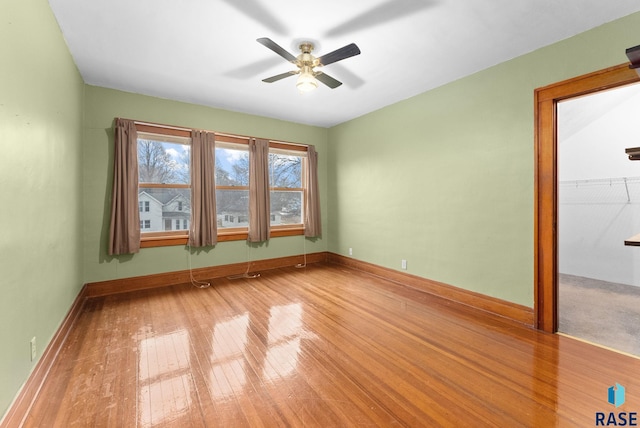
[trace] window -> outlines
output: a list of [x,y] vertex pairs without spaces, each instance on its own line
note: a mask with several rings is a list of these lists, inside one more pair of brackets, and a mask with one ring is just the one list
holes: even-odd
[[[188,220],[186,219],[176,219],[173,221],[171,219],[167,219],[166,228],[166,230],[187,231],[188,229]],[[172,228],[172,224],[173,222],[173,227]]]
[[303,222],[303,197],[304,193],[302,176],[304,163],[303,153],[287,150],[270,148],[269,159],[269,168],[271,215],[271,226],[284,225],[301,225]]
[[[158,125],[136,124],[138,132],[139,202],[141,237],[141,247],[185,244],[191,220],[191,187],[190,166],[191,130]],[[249,220],[249,161],[248,138],[217,134],[215,144],[216,206],[217,212],[218,242],[247,239]],[[271,237],[303,234],[304,176],[306,165],[306,146],[272,142],[270,146],[269,169],[271,196]]]
[[[181,227],[183,218],[185,226],[190,214],[190,174],[189,170],[190,138],[186,137],[147,132],[138,132],[139,206],[140,208],[142,239],[155,236],[160,232],[186,230]],[[151,229],[151,224],[158,225]]]
[[[248,144],[244,141],[236,139],[223,137],[216,141],[216,202],[219,233],[230,232],[247,229],[249,222],[249,159]],[[272,231],[277,234],[279,225],[283,229],[290,229],[294,227],[302,229],[304,200],[303,175],[306,155],[306,151],[290,149],[288,145],[281,143],[275,143],[270,147],[269,162],[269,170],[271,211],[270,215]]]
[[221,141],[216,141],[215,159],[216,189],[216,203],[218,227],[220,232],[230,228],[248,227],[249,205],[249,158],[248,145]]

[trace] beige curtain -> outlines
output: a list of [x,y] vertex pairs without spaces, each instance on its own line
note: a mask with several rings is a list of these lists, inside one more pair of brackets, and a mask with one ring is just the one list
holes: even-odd
[[251,138],[249,142],[249,217],[248,242],[260,242],[269,240],[270,226],[270,195],[268,166],[269,154],[269,144],[268,140]]
[[108,253],[112,255],[138,253],[140,246],[140,232],[138,198],[138,171],[137,148],[137,133],[134,121],[116,118],[114,143],[115,147],[110,232]]
[[304,218],[305,232],[305,237],[317,237],[321,235],[320,197],[318,187],[318,179],[317,168],[318,162],[317,153],[314,146],[310,145],[307,152],[306,184],[307,192],[305,200]]
[[211,132],[192,130],[191,159],[191,225],[189,231],[189,242],[191,246],[197,247],[212,246],[217,243],[217,218],[215,196],[215,134]]

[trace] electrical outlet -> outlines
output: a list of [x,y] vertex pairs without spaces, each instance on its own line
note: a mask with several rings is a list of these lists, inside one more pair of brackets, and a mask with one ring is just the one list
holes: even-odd
[[352,248],[349,248],[348,251],[349,256],[352,256],[353,255],[353,251]]
[[407,268],[407,260],[403,259],[401,261],[401,265],[402,269],[406,270]]
[[30,343],[31,357],[31,361],[34,361],[36,358],[37,353],[36,342],[36,338],[35,336],[31,339]]

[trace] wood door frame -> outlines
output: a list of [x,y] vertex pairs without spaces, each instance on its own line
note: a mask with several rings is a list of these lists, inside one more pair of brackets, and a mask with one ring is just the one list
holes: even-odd
[[535,90],[535,132],[534,137],[535,141],[534,224],[534,313],[537,328],[546,332],[555,333],[558,327],[558,295],[557,272],[558,261],[557,232],[557,102],[625,85],[640,81],[640,76],[626,63],[560,82]]

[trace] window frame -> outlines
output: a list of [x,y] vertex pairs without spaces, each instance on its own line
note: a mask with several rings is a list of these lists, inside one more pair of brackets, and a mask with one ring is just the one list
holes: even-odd
[[[149,248],[167,246],[186,245],[188,241],[188,231],[170,231],[144,232],[141,229],[140,248]],[[191,138],[191,129],[157,124],[136,122],[136,131],[144,133]],[[303,235],[305,230],[302,217],[300,224],[282,225],[272,225],[270,229],[270,238],[289,236]],[[218,229],[218,242],[246,240],[248,236],[248,227]],[[306,153],[309,149],[306,145],[269,140],[269,148],[289,151]],[[248,145],[250,137],[220,133],[215,133],[216,142]],[[306,182],[305,177],[307,165],[306,159],[302,165],[302,188],[274,188],[270,187],[270,191],[291,191],[302,192],[302,202],[304,207],[307,196]],[[235,190],[240,190],[241,186],[216,186],[216,190],[231,187]],[[167,185],[161,185],[150,183],[144,183],[144,187],[167,187]],[[177,187],[190,188],[191,184],[174,184],[170,187]],[[307,159],[306,154],[302,158]]]
[[[307,193],[305,188],[307,171],[308,166],[307,161],[307,155],[301,156],[303,159],[301,166],[300,177],[300,185],[302,186],[297,188],[293,187],[276,187],[270,186],[269,188],[270,192],[289,192],[296,193],[301,192],[302,196],[301,205],[301,216],[299,224],[283,225],[271,225],[271,228],[286,228],[290,226],[294,227],[300,225],[304,228],[304,210],[306,206],[305,200],[306,202]],[[278,143],[270,144],[270,149],[269,154],[293,155],[293,152],[298,150],[293,150],[289,147],[283,147],[283,145]],[[270,151],[274,148],[274,152]]]
[[[189,233],[185,230],[167,230],[152,232],[146,232],[141,228],[140,235],[140,248],[173,245],[179,245],[177,242],[183,239],[185,244]],[[169,137],[177,137],[181,139],[188,139],[190,145],[191,137],[191,132],[187,130],[172,129],[168,127],[157,126],[141,124],[136,123],[136,130],[140,139],[140,134],[148,134]],[[161,183],[144,183],[138,182],[139,195],[141,189],[149,188],[184,189],[190,189],[192,184],[172,183],[167,184]],[[174,221],[170,220],[173,229]],[[164,228],[165,221],[160,225]],[[181,143],[175,142],[178,144],[187,144]]]

